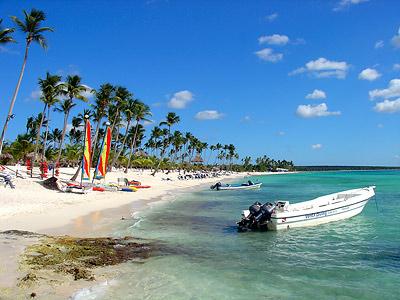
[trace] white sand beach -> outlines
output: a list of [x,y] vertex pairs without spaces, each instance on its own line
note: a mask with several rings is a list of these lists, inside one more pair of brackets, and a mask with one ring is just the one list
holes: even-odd
[[[141,189],[136,192],[99,192],[93,191],[85,195],[59,192],[47,189],[41,185],[42,180],[35,173],[32,179],[22,170],[25,179],[19,178],[15,179],[16,189],[0,187],[0,231],[9,230],[24,230],[43,233],[48,229],[64,226],[81,216],[87,215],[92,212],[120,207],[130,203],[144,201],[170,194],[182,189],[194,187],[203,184],[211,184],[222,180],[240,178],[246,176],[246,173],[234,173],[215,178],[177,180],[179,172],[170,172],[169,174],[159,173],[152,177],[150,170],[138,171],[134,170],[126,174],[121,171],[114,171],[107,174],[106,182],[117,182],[118,178],[126,178],[139,181],[143,184],[152,186],[147,189]],[[72,168],[60,168],[60,180],[69,180],[76,170]],[[8,169],[13,170],[13,166]],[[166,178],[172,179],[167,181]]]

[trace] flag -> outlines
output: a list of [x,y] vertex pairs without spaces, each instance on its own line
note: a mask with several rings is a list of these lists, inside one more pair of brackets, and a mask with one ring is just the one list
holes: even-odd
[[96,170],[96,174],[101,174],[101,177],[105,177],[107,169],[111,144],[111,131],[110,127],[107,127],[105,136],[103,142],[102,148],[100,154]]
[[82,174],[82,178],[88,180],[90,180],[90,176],[91,158],[91,126],[89,120],[86,121],[85,135],[84,139],[85,143],[84,144],[83,155]]

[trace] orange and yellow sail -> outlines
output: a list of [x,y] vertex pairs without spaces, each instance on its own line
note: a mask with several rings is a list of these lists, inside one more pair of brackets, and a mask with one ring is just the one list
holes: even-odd
[[106,132],[106,134],[104,138],[103,143],[98,162],[96,170],[96,174],[98,174],[102,177],[105,177],[107,171],[107,167],[108,163],[110,150],[111,146],[111,131],[110,127],[107,127]]
[[82,174],[82,179],[89,180],[90,180],[90,176],[91,158],[91,126],[89,120],[87,120],[85,126],[86,126],[85,131],[85,139],[83,155]]

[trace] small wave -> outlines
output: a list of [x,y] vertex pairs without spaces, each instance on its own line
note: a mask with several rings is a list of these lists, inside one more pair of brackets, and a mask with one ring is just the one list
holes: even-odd
[[97,299],[100,297],[104,296],[106,292],[110,286],[115,286],[117,282],[116,280],[112,280],[110,281],[105,281],[93,286],[88,288],[84,288],[74,293],[69,299],[70,300],[88,300]]

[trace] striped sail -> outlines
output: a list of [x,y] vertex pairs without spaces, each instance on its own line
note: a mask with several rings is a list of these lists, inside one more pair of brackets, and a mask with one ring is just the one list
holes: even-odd
[[106,134],[104,138],[103,143],[98,162],[96,170],[96,174],[100,174],[100,177],[105,177],[107,169],[111,144],[111,131],[110,127],[107,127],[106,132]]
[[82,174],[82,179],[89,180],[90,180],[90,176],[91,158],[91,126],[89,120],[87,120],[86,122],[85,135],[84,141],[85,139],[83,155]]

